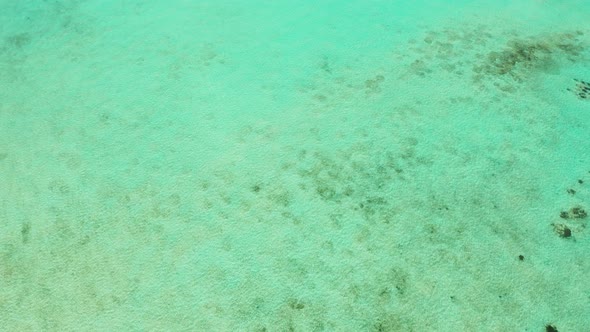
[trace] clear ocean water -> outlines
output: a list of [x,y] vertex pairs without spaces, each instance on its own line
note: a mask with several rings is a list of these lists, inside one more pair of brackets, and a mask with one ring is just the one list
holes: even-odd
[[256,1],[153,0],[0,0],[0,331],[590,331],[590,147],[590,2],[579,0]]

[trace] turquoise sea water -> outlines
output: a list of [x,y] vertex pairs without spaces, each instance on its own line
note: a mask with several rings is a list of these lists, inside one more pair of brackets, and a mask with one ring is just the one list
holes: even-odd
[[577,0],[453,1],[278,1],[0,0],[0,331],[590,331],[590,233],[586,211],[590,210],[590,82],[590,2]]

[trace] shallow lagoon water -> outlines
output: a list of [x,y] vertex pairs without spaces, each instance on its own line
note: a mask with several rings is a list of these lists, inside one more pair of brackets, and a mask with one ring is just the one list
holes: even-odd
[[150,1],[0,1],[0,326],[7,331],[550,331],[585,331],[590,325],[590,232],[587,228],[590,197],[590,5],[584,1],[529,0],[509,1]]

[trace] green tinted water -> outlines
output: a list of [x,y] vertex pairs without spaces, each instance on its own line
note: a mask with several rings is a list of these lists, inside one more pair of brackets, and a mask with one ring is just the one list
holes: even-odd
[[221,1],[0,1],[0,331],[550,331],[585,331],[590,325],[590,235],[586,213],[590,206],[590,89],[590,55],[589,4],[583,1]]

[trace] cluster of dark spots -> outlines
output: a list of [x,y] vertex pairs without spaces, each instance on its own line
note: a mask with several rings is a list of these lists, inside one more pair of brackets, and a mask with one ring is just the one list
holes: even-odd
[[376,213],[376,209],[377,209],[382,206],[386,206],[388,203],[386,199],[382,197],[368,197],[360,203],[359,204],[359,208],[364,211],[363,212],[369,216],[369,215],[373,215]]
[[[482,25],[474,27],[471,25],[465,25],[458,29],[456,27],[439,30],[427,31],[421,42],[414,40],[409,41],[411,45],[408,49],[415,53],[408,65],[409,74],[425,77],[440,71],[451,73],[459,77],[464,74],[463,68],[467,65],[470,65],[471,59],[479,53],[480,49],[485,48],[489,40],[494,37],[486,31],[490,30]],[[400,55],[402,59],[406,55]]]
[[[575,195],[577,192],[577,190],[573,188],[573,186],[567,189],[566,188],[566,192],[571,195]],[[581,188],[583,188],[583,186],[580,186],[584,184],[584,180],[582,179],[578,179],[577,182],[577,186]],[[580,188],[579,190],[581,190]]]
[[427,62],[421,59],[417,59],[412,62],[409,67],[411,71],[417,74],[418,76],[423,77],[427,75],[432,73],[432,69],[430,69]]
[[365,86],[367,95],[368,94],[377,93],[381,91],[380,86],[380,84],[385,80],[384,76],[380,75],[376,75],[373,79],[369,79],[365,81]]
[[288,304],[290,308],[296,310],[300,310],[305,308],[305,305],[301,300],[292,298],[288,300]]
[[577,79],[573,79],[576,83],[574,88],[567,88],[567,90],[572,92],[580,99],[586,99],[590,100],[590,83],[586,81]]
[[547,324],[545,327],[545,331],[548,332],[558,332],[558,329],[552,324]]
[[522,254],[518,256],[518,258],[520,261],[524,261],[525,259],[524,254],[523,256]]
[[5,38],[5,44],[12,47],[16,49],[21,49],[26,46],[31,42],[31,37],[29,33],[23,32],[25,33],[19,33],[9,36]]
[[527,68],[533,66],[536,62],[540,61],[551,54],[551,46],[545,42],[535,41],[514,40],[508,43],[507,48],[501,51],[493,51],[488,54],[486,64],[485,62],[482,69],[486,72],[495,75],[509,75],[517,77],[516,69],[520,66]]
[[[561,210],[559,213],[559,217],[562,221],[558,223],[552,223],[553,231],[562,238],[573,238],[574,234],[581,232],[585,229],[587,225],[586,221],[588,214],[584,207],[576,204],[573,206],[566,210]],[[585,183],[584,179],[578,178],[575,183],[576,184],[565,190],[570,195],[575,195],[579,192],[584,193],[586,190],[584,183]],[[576,190],[572,188],[576,186]]]
[[587,213],[583,208],[579,207],[574,207],[567,211],[561,211],[560,214],[560,218],[565,219],[583,219],[587,217]]
[[572,235],[572,230],[567,225],[556,223],[558,224],[553,224],[554,232],[563,238],[570,238]]
[[298,173],[304,181],[314,187],[314,191],[322,200],[342,204],[353,204],[353,209],[361,211],[367,215],[376,216],[380,215],[391,208],[386,202],[390,191],[388,190],[396,180],[401,180],[400,174],[401,168],[398,163],[411,163],[420,164],[422,160],[417,161],[418,156],[403,158],[404,151],[380,151],[373,153],[374,158],[370,161],[355,160],[354,155],[361,153],[366,154],[366,147],[354,147],[350,149],[340,151],[330,156],[323,154],[315,154],[306,167],[299,168]]
[[508,41],[504,49],[489,52],[482,62],[473,69],[475,74],[474,78],[476,82],[482,82],[491,79],[500,79],[500,82],[496,81],[494,85],[504,91],[511,92],[516,88],[513,83],[523,84],[533,72],[555,72],[563,61],[575,62],[579,59],[584,48],[579,39],[582,32],[578,31],[573,33],[565,33],[527,38],[519,38]]
[[[398,59],[408,58],[407,68],[409,74],[425,77],[438,72],[445,71],[459,77],[469,73],[465,72],[465,68],[471,68],[471,80],[477,85],[484,88],[488,87],[511,93],[516,92],[532,76],[539,73],[556,73],[562,65],[583,60],[584,53],[586,46],[581,37],[585,33],[581,31],[567,31],[531,36],[525,36],[512,33],[492,33],[498,30],[484,25],[473,28],[472,26],[428,32],[421,44],[411,40],[408,49],[416,54],[400,54]],[[504,39],[504,44],[498,47],[496,41]],[[590,98],[590,93],[585,97]]]
[[[584,228],[585,224],[578,225],[571,223],[554,223],[553,226],[554,232],[563,238],[568,238],[572,237],[573,233],[572,228],[578,231]],[[570,221],[576,222],[583,219],[587,218],[587,212],[581,207],[577,206],[572,208],[567,211],[561,211],[559,216],[563,219]]]

